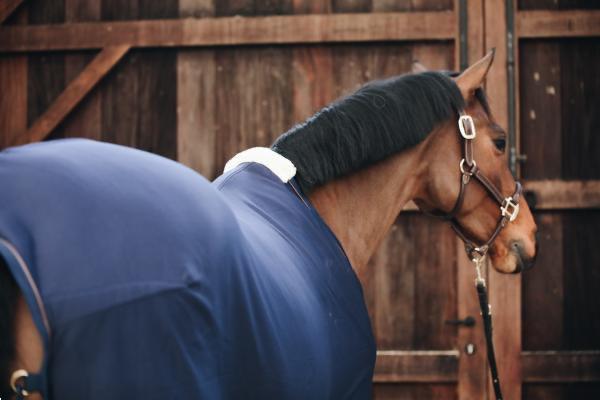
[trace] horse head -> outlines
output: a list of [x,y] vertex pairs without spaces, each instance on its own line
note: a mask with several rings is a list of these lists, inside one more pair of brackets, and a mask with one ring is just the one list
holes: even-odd
[[[526,201],[520,195],[520,185],[513,177],[507,163],[507,134],[496,121],[481,88],[493,61],[494,52],[490,53],[459,75],[452,77],[465,101],[464,110],[459,110],[460,115],[439,125],[421,144],[424,148],[425,167],[421,179],[424,183],[414,200],[421,209],[427,212],[437,212],[451,220],[456,231],[467,244],[467,251],[472,258],[488,254],[494,268],[501,273],[515,273],[533,266],[537,252],[536,237],[536,225]],[[417,64],[412,71],[418,73],[423,73],[423,66]]]

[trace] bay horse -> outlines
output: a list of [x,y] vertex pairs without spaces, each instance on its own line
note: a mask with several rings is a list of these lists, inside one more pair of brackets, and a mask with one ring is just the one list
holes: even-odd
[[409,199],[425,212],[447,216],[463,240],[472,259],[488,257],[496,271],[514,273],[531,266],[536,254],[535,223],[505,160],[506,133],[495,122],[481,87],[494,58],[492,52],[458,76],[443,72],[421,72],[370,83],[332,104],[278,138],[271,148],[254,148],[236,155],[226,166],[224,174],[212,183],[180,164],[139,150],[81,139],[59,140],[7,149],[0,153],[0,259],[0,396],[53,399],[190,398],[223,399],[369,399],[376,347],[356,270],[363,269]]

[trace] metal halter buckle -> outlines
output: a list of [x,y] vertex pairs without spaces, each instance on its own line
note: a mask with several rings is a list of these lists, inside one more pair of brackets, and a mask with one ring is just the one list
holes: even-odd
[[503,217],[507,216],[509,217],[509,221],[512,222],[517,218],[519,211],[519,204],[514,202],[513,198],[512,197],[509,197],[505,198],[500,208]]
[[472,117],[469,115],[461,115],[458,120],[458,124],[460,132],[463,138],[470,140],[476,138],[476,132],[474,123]]

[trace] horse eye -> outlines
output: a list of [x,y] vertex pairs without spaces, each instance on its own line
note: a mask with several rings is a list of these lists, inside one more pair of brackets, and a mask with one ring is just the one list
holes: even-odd
[[494,139],[494,144],[498,150],[504,152],[506,145],[506,139],[504,138],[497,138],[499,139]]

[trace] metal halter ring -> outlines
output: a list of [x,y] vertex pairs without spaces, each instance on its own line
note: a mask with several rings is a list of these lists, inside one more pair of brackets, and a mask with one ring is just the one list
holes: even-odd
[[28,397],[30,393],[26,390],[21,387],[17,387],[17,384],[19,380],[23,380],[27,378],[29,374],[26,370],[22,369],[21,369],[14,371],[12,375],[11,374],[10,385],[11,387],[14,392],[15,393],[24,397]]
[[509,217],[509,221],[512,222],[517,218],[519,211],[519,204],[514,202],[513,198],[512,197],[508,197],[504,199],[503,203],[500,208],[503,217],[507,216]]
[[[463,138],[470,140],[476,138],[476,133],[475,126],[473,120],[471,116],[466,114],[460,116],[458,122],[459,129],[461,134]],[[468,130],[466,123],[468,123]]]
[[463,158],[460,163],[460,170],[463,175],[473,175],[473,172],[477,165],[474,159],[472,162],[474,162],[473,163],[469,171],[465,171],[464,164],[467,161]]

